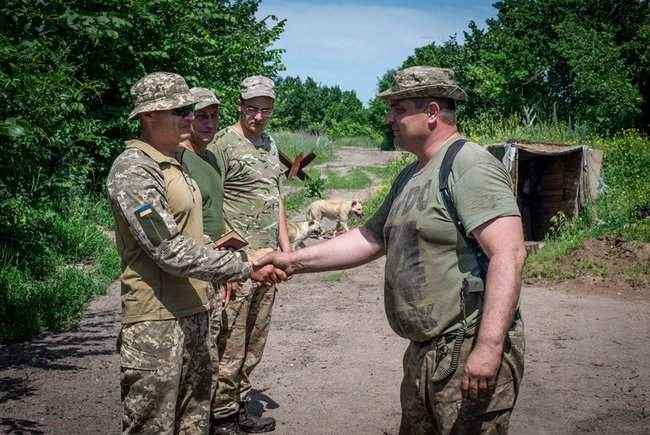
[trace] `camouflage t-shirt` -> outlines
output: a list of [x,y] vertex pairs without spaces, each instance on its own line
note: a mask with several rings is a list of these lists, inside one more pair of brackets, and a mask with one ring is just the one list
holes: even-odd
[[[384,245],[387,258],[385,269],[385,308],[390,325],[398,335],[416,341],[425,341],[459,328],[462,315],[460,292],[464,279],[480,276],[480,268],[473,252],[458,233],[441,200],[438,183],[439,170],[447,148],[461,136],[453,135],[423,168],[418,168],[418,162],[409,165],[400,173],[382,205],[366,226]],[[500,162],[479,145],[467,142],[455,159],[449,179],[449,187],[460,218],[468,234],[482,224],[496,217],[520,215],[508,173]],[[478,298],[469,302],[468,317],[476,318],[480,309]]]
[[275,144],[271,137],[264,133],[257,142],[253,143],[235,131],[231,126],[218,133],[208,147],[223,163],[224,212],[228,225],[240,233],[249,243],[251,249],[277,246],[277,217],[281,191],[283,173]]

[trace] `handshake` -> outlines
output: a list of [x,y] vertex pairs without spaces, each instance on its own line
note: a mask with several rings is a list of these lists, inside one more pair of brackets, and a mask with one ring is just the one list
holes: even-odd
[[289,279],[295,270],[290,264],[290,254],[283,253],[269,248],[256,250],[249,258],[252,268],[252,272],[250,276],[253,281],[268,284],[275,284]]

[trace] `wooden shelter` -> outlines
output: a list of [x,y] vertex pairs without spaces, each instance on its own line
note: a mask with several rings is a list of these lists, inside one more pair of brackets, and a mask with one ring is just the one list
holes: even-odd
[[511,174],[523,221],[526,241],[541,241],[552,226],[551,219],[560,212],[569,217],[577,215],[586,204],[595,200],[602,187],[602,183],[600,175],[602,167],[602,152],[592,149],[587,146],[571,146],[547,143],[516,141],[510,141],[503,144],[488,145],[488,150],[502,161]]

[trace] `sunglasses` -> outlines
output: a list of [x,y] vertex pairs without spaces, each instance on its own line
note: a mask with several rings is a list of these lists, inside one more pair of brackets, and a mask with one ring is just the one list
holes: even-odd
[[178,108],[172,109],[171,111],[173,115],[180,117],[185,117],[192,113],[194,109],[194,105],[189,105],[191,106],[186,106]]

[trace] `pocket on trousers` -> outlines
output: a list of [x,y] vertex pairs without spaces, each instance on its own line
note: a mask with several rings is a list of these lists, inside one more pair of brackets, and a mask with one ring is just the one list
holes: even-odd
[[480,415],[494,412],[510,410],[514,407],[518,393],[518,384],[520,379],[517,364],[513,364],[517,357],[513,358],[513,349],[509,349],[503,354],[501,365],[497,377],[493,394],[489,397],[476,400],[463,400],[459,412],[459,417],[466,420],[475,418]]
[[475,400],[463,399],[458,413],[460,419],[465,420],[472,420],[481,415],[496,412],[509,410],[513,408],[516,400],[516,393],[514,388],[513,381],[499,385],[497,385],[493,394],[490,398]]
[[177,340],[175,332],[175,320],[165,320],[163,321],[145,321],[132,324],[124,325],[120,334],[121,339],[120,344],[121,367],[131,369],[155,371],[163,364],[171,359],[171,355]]

